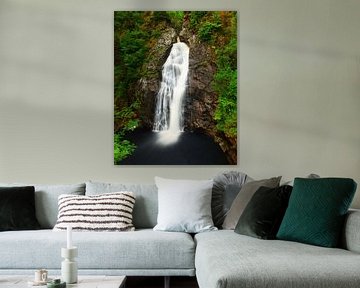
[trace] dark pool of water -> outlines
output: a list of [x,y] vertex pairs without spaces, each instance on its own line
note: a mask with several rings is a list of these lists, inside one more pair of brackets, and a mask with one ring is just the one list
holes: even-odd
[[200,133],[190,132],[183,132],[178,135],[161,133],[145,130],[136,130],[126,135],[126,138],[137,145],[135,152],[130,156],[122,161],[121,161],[120,165],[200,165],[225,165],[229,164],[224,153],[211,137]]

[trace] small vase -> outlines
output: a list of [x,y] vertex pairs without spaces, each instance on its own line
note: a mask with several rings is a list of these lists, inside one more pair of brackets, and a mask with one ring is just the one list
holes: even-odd
[[77,263],[75,260],[75,256],[76,258],[78,254],[78,250],[76,246],[71,248],[61,248],[61,255],[64,259],[61,264],[61,279],[68,284],[78,283],[77,282],[78,274]]

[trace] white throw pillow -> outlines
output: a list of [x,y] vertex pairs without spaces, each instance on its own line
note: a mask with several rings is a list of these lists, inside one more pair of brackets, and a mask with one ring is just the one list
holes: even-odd
[[213,222],[211,212],[211,204],[213,180],[203,180],[199,181],[195,180],[178,180],[155,177],[155,182],[158,189],[158,211],[157,224],[154,228],[154,230],[183,232],[194,233],[217,230]]
[[132,213],[135,202],[135,197],[133,192],[123,192],[107,193],[98,195],[86,196],[69,195],[65,194],[59,196],[59,202],[58,200],[59,209],[58,220],[53,230],[57,231],[66,230],[68,225],[72,226],[73,231],[133,231],[134,227],[132,221]]

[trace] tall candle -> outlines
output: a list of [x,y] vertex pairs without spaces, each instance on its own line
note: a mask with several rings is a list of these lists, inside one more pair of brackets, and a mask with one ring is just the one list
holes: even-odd
[[68,225],[70,226],[67,226],[67,247],[68,249],[72,248],[72,226]]

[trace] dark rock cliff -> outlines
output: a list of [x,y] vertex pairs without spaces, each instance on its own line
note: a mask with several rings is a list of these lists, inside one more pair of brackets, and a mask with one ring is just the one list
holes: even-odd
[[144,127],[151,129],[153,128],[154,113],[155,109],[156,101],[156,96],[160,87],[162,67],[166,60],[171,50],[172,44],[176,42],[176,34],[175,29],[171,28],[166,28],[162,33],[154,46],[150,51],[149,55],[145,64],[144,65],[142,73],[143,77],[138,81],[138,96],[141,100],[142,105],[141,114],[142,123]]
[[230,164],[236,164],[237,154],[237,140],[229,138],[223,133],[217,130],[214,115],[217,105],[218,96],[213,89],[211,84],[216,70],[214,48],[216,48],[200,42],[197,36],[190,31],[187,27],[183,27],[178,36],[174,28],[167,28],[161,34],[156,43],[150,51],[149,56],[143,67],[142,78],[137,82],[138,88],[137,93],[142,102],[141,115],[142,125],[147,128],[152,129],[156,99],[161,79],[161,73],[162,67],[168,56],[172,46],[178,37],[190,47],[188,87],[184,106],[185,124],[185,130],[190,131],[196,131],[210,135],[226,154]]

